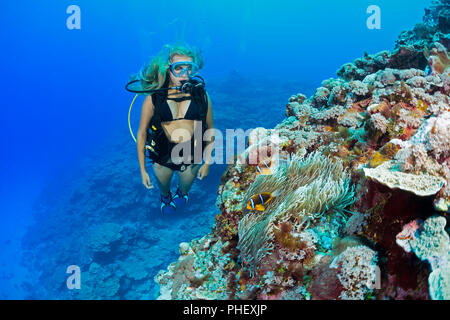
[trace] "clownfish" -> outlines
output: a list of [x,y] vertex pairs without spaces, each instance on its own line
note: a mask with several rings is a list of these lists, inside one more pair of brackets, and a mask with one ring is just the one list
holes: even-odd
[[251,210],[264,211],[266,207],[265,207],[274,197],[279,196],[280,192],[279,189],[271,193],[266,192],[257,194],[251,197],[247,204],[246,209]]
[[265,175],[270,175],[272,174],[272,170],[271,167],[273,166],[273,162],[269,159],[268,161],[264,160],[259,164],[258,164],[256,168],[257,170],[257,176],[258,174]]

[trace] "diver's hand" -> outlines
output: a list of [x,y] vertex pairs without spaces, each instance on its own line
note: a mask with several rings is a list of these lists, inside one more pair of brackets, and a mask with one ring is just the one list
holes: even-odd
[[197,178],[201,180],[209,174],[209,164],[203,164],[200,168],[197,174]]
[[151,184],[150,178],[147,172],[144,172],[141,174],[142,178],[142,182],[147,189],[152,189],[153,187],[152,182]]

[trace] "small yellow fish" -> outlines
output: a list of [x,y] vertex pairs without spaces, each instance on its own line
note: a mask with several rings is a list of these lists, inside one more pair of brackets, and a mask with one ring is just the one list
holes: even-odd
[[274,197],[279,196],[280,192],[281,191],[277,190],[271,193],[266,192],[257,194],[251,197],[247,204],[246,209],[251,210],[264,211],[266,207],[265,207]]

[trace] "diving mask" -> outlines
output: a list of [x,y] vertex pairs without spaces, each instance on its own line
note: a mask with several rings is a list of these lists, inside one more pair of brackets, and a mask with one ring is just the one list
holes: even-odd
[[198,72],[199,68],[199,67],[196,63],[189,61],[179,61],[169,65],[171,71],[173,75],[177,77],[181,77],[185,75],[188,77],[190,77],[194,75]]

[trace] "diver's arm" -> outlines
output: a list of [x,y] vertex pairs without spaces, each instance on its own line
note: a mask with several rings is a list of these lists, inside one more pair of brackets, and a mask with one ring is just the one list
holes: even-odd
[[[209,151],[205,154],[205,164],[210,165],[211,161],[212,154],[214,142],[214,133],[206,144],[205,149]],[[213,118],[213,114],[211,101],[209,96],[207,93],[208,103],[208,109],[207,113],[206,122],[208,126],[208,129],[214,129]],[[212,144],[211,148],[207,147],[211,144]]]
[[154,104],[153,106],[151,95],[148,95],[145,99],[142,107],[141,114],[139,129],[137,136],[137,147],[140,169],[142,174],[146,173],[145,162],[145,145],[147,137],[147,129],[151,119],[154,113]]

